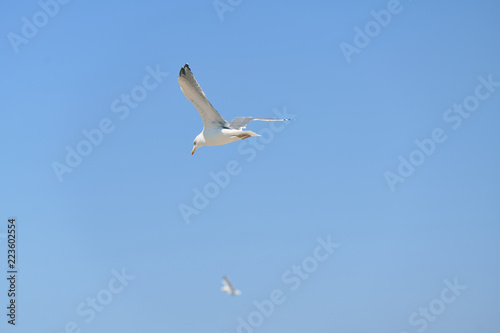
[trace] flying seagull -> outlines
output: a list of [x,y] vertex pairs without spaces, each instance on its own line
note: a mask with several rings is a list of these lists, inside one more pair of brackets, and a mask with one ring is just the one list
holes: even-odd
[[196,150],[202,146],[207,146],[224,145],[239,140],[260,135],[250,131],[243,131],[247,124],[254,120],[267,121],[285,121],[291,119],[268,118],[246,117],[239,117],[235,118],[230,122],[225,121],[211,104],[208,100],[187,64],[185,64],[180,71],[178,80],[182,91],[185,96],[197,109],[203,121],[203,131],[195,138],[191,155],[193,155]]
[[222,284],[223,282],[223,287],[220,289],[224,292],[228,293],[228,294],[233,296],[236,295],[240,295],[241,293],[241,291],[234,288],[230,281],[229,280],[225,275],[223,278]]

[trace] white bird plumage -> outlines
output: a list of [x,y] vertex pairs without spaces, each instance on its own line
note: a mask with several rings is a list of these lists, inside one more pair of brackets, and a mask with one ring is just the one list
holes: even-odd
[[224,276],[222,281],[223,285],[224,286],[220,289],[224,292],[228,293],[228,294],[233,296],[236,295],[240,295],[241,293],[241,291],[234,288],[230,281],[229,280],[226,276]]
[[194,139],[191,155],[201,146],[210,146],[221,145],[259,135],[251,131],[243,131],[247,124],[254,120],[267,121],[285,121],[290,119],[269,118],[247,117],[239,117],[235,118],[230,122],[225,121],[207,99],[206,96],[191,71],[187,63],[180,70],[178,81],[182,91],[185,96],[197,109],[203,121],[203,131]]

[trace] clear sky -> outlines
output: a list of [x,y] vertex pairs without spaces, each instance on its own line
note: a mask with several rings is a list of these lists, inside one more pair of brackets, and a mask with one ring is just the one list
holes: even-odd
[[[499,1],[278,1],[109,1],[101,2],[32,0],[5,4],[0,12],[2,97],[0,143],[2,158],[0,204],[1,332],[219,332],[223,333],[282,332],[500,332],[499,311],[500,199],[499,152],[500,92]],[[178,88],[177,74],[187,62],[212,104],[228,121],[237,116],[294,117],[288,124],[251,123],[248,128],[264,136],[222,146],[201,148],[191,157],[192,141],[203,128],[199,114]],[[7,218],[17,218],[16,326],[8,324]],[[222,276],[227,275],[242,294],[232,297],[220,291]]]

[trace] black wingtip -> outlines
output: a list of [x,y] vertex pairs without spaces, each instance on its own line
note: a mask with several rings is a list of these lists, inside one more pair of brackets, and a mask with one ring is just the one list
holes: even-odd
[[185,76],[186,74],[186,69],[189,70],[190,70],[188,63],[187,63],[180,69],[179,76]]

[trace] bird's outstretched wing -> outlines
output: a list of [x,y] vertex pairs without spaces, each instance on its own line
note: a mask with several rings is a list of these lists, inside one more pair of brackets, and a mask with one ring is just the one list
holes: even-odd
[[223,283],[224,285],[229,287],[229,288],[233,289],[233,287],[229,280],[225,275],[223,278]]
[[287,121],[292,119],[269,118],[265,118],[249,117],[236,117],[238,118],[234,118],[229,124],[228,127],[232,129],[235,129],[240,130],[245,128],[247,124],[254,120],[265,121]]
[[178,81],[182,91],[185,96],[197,109],[202,119],[203,123],[205,129],[224,127],[228,124],[213,107],[206,97],[200,86],[197,82],[187,63],[180,70]]

